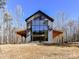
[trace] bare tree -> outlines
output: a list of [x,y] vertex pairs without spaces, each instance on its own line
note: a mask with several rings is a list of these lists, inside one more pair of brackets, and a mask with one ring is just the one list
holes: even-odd
[[63,31],[63,35],[64,37],[62,39],[62,43],[65,42],[67,42],[67,32],[68,30],[66,25],[68,24],[66,22],[68,19],[67,15],[63,12],[59,12],[61,13],[58,13],[58,17],[56,18],[58,18],[56,22],[57,26],[55,26],[59,28],[57,29]]
[[4,29],[7,33],[7,43],[9,43],[9,41],[11,40],[10,37],[11,32],[10,34],[11,29],[11,25],[12,17],[10,13],[6,11],[4,14],[4,23],[6,23],[6,31],[4,27]]
[[4,18],[3,20],[3,15],[5,11],[6,7],[5,9],[6,3],[7,0],[0,0],[0,9],[2,13],[1,12],[2,16],[1,14],[2,18],[1,16],[2,21],[0,22],[2,23],[1,27],[2,25],[1,30],[2,34],[1,37],[2,39],[1,38],[1,43],[3,43],[4,31],[4,25],[3,27],[4,23],[3,22]]
[[73,32],[72,29],[73,31],[74,21],[70,20],[69,19],[68,25],[70,29],[69,30],[69,37],[70,35],[69,41],[73,41],[72,40],[71,36],[73,36]]
[[[17,5],[16,8],[16,19],[18,27],[18,30],[20,27],[20,30],[22,26],[25,30],[25,26],[23,26],[20,22],[21,18],[22,20],[23,14],[23,9],[22,5]],[[21,40],[22,42],[23,38],[22,39],[21,37],[16,40],[20,41]],[[25,24],[24,23],[24,25],[25,25]]]
[[16,8],[16,19],[18,27],[19,28],[21,26],[20,21],[23,16],[23,9],[21,5],[17,5]]

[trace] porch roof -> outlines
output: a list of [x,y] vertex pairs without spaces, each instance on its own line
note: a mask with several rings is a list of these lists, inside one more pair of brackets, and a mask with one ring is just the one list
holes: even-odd
[[[17,34],[22,36],[26,37],[27,31],[28,30],[20,30],[16,32]],[[54,35],[51,37],[55,38],[61,34],[63,34],[63,32],[59,31],[53,30],[52,34]]]

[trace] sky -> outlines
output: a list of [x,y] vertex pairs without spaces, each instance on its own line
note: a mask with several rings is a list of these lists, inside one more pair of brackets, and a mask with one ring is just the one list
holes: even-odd
[[[42,11],[51,17],[56,17],[58,14],[59,13],[64,12],[67,16],[68,17],[72,18],[70,19],[75,19],[76,20],[79,16],[79,0],[8,0],[7,3],[7,8],[11,13],[14,17],[15,15],[15,10],[17,9],[15,9],[17,5],[21,5],[23,9],[23,15],[21,20],[19,21],[21,22],[25,22],[23,21],[37,11],[40,10]],[[55,19],[57,18],[53,18]]]

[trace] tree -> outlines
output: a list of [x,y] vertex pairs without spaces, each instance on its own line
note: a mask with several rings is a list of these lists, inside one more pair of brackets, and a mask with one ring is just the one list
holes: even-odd
[[4,14],[4,21],[3,21],[5,25],[6,23],[6,28],[5,26],[4,30],[7,34],[7,43],[9,43],[9,41],[11,40],[10,37],[11,32],[10,34],[11,29],[11,25],[12,17],[10,13],[6,11]]
[[18,29],[21,25],[20,24],[20,21],[23,16],[23,9],[21,5],[17,5],[16,8],[16,18]]
[[4,26],[3,19],[4,21],[3,16],[3,15],[5,11],[6,7],[5,9],[6,4],[6,0],[0,0],[0,9],[2,13],[1,14],[2,18],[1,16],[2,22],[1,20],[2,24],[1,27],[2,25],[1,30],[2,34],[1,37],[2,39],[1,38],[1,43],[3,43],[4,32],[4,28],[3,24]]
[[[73,32],[72,29],[73,31],[74,21],[70,20],[69,20],[68,24],[69,28],[69,35],[70,37],[73,36]],[[70,39],[69,37],[69,41],[72,41],[71,37]]]

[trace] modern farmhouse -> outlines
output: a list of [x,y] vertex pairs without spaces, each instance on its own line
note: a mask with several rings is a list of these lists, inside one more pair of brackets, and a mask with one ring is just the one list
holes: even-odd
[[[26,21],[26,29],[24,30],[18,31],[17,34],[18,34],[25,37],[27,42],[34,42],[47,43],[54,43],[59,40],[53,39],[63,34],[64,33],[59,31],[53,30],[53,23],[54,19],[50,17],[41,11],[38,11],[35,13],[24,21]],[[63,37],[62,35],[61,37]]]

